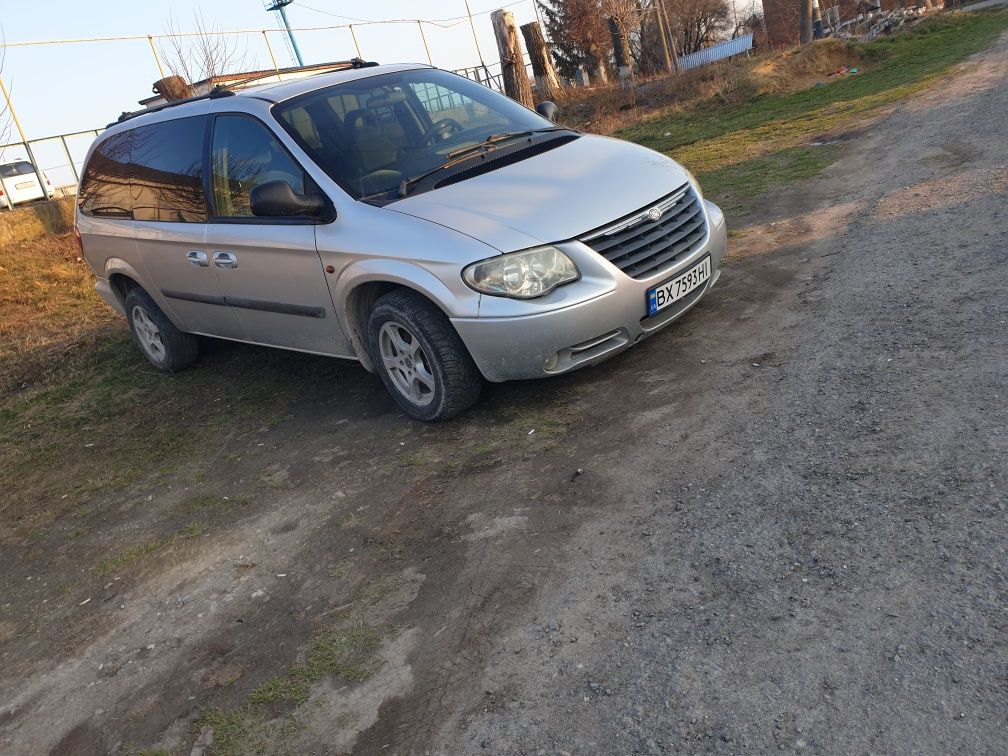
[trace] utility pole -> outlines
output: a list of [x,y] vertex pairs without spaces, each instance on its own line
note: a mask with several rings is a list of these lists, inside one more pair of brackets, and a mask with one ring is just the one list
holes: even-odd
[[652,0],[652,9],[654,13],[657,32],[660,41],[665,71],[670,72],[673,70],[672,59],[670,54],[666,30],[661,9],[660,10],[657,0]]
[[267,11],[278,12],[281,18],[286,31],[299,66],[304,68],[304,62],[299,48],[285,10],[286,6],[290,4],[293,0],[264,0],[264,6]]

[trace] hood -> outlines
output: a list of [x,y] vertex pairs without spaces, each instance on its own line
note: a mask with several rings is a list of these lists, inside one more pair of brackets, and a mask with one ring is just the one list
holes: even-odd
[[461,182],[391,203],[386,208],[445,226],[477,239],[503,252],[572,239],[653,203],[687,181],[687,174],[681,166],[661,154],[635,144],[612,138],[585,135],[575,141],[522,161]]

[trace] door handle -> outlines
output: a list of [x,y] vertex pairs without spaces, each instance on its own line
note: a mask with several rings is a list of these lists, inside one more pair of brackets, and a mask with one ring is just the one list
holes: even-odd
[[216,266],[227,269],[233,269],[238,267],[238,261],[235,255],[229,252],[215,251],[213,254],[213,261]]
[[207,253],[203,251],[194,251],[186,252],[186,260],[192,265],[198,267],[206,267],[209,265],[209,261]]

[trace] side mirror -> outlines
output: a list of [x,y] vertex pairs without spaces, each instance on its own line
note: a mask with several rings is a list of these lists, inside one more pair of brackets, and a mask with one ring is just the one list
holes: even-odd
[[251,212],[258,217],[296,217],[319,218],[325,210],[325,201],[319,193],[301,194],[295,192],[287,182],[280,180],[263,183],[253,188],[250,194]]
[[552,122],[555,122],[558,108],[554,102],[546,100],[539,103],[535,108],[537,113],[546,118]]

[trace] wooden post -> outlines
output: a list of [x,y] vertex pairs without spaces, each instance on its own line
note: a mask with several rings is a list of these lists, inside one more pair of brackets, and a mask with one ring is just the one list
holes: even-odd
[[490,14],[500,56],[502,71],[502,77],[505,94],[528,108],[533,108],[535,104],[526,70],[516,27],[512,12],[500,9]]
[[546,41],[538,22],[530,22],[520,27],[531,62],[539,99],[554,100],[562,93],[562,86],[554,66],[550,49]]
[[800,43],[804,45],[811,43],[813,36],[813,11],[812,0],[802,0],[801,4],[800,27]]

